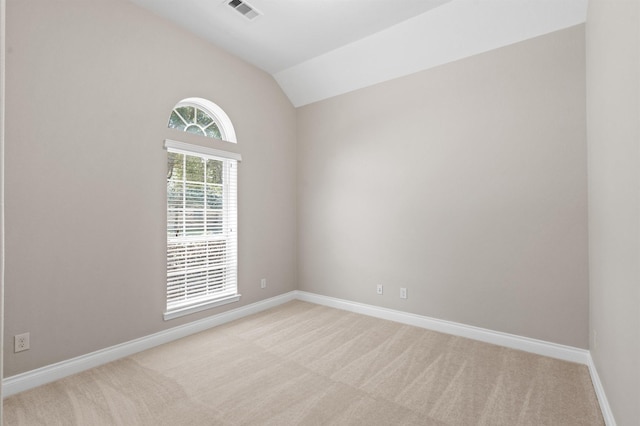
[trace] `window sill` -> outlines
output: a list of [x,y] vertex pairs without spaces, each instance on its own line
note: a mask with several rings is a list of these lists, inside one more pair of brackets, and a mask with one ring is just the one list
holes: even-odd
[[240,294],[236,294],[230,296],[201,303],[171,310],[164,313],[164,320],[166,321],[201,311],[215,307],[239,301],[241,296]]

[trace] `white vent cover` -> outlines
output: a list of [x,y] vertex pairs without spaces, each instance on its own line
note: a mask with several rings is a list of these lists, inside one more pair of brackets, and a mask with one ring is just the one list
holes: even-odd
[[252,20],[256,18],[261,15],[257,10],[245,2],[241,0],[232,0],[228,2],[228,5],[232,7],[246,18]]

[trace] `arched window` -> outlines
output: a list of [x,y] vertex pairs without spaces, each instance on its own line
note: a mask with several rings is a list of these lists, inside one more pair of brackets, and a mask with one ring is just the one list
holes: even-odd
[[169,118],[168,127],[179,130],[204,136],[223,140],[228,142],[237,143],[235,132],[232,123],[228,116],[219,106],[212,102],[201,98],[188,98],[179,102],[174,108]]
[[[164,140],[168,155],[167,188],[167,287],[165,319],[170,319],[239,300],[237,281],[237,166],[241,158],[240,154],[174,140]],[[168,127],[183,131],[236,143],[236,136],[229,117],[215,103],[199,98],[189,98],[178,103],[171,112]]]

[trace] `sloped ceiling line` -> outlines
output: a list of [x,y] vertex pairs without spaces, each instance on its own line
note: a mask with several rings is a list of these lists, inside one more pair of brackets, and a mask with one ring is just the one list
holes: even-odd
[[521,41],[586,22],[588,0],[303,0],[251,0],[251,5],[260,10],[262,16],[250,22],[227,5],[229,0],[129,0],[166,18],[271,74],[275,78],[294,106],[298,107]]

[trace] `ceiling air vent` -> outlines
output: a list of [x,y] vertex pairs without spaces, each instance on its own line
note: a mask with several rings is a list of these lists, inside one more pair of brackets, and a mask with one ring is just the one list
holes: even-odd
[[252,20],[260,16],[259,12],[251,6],[245,2],[241,0],[233,0],[228,2],[228,5],[235,9],[238,12],[243,15],[246,19]]

